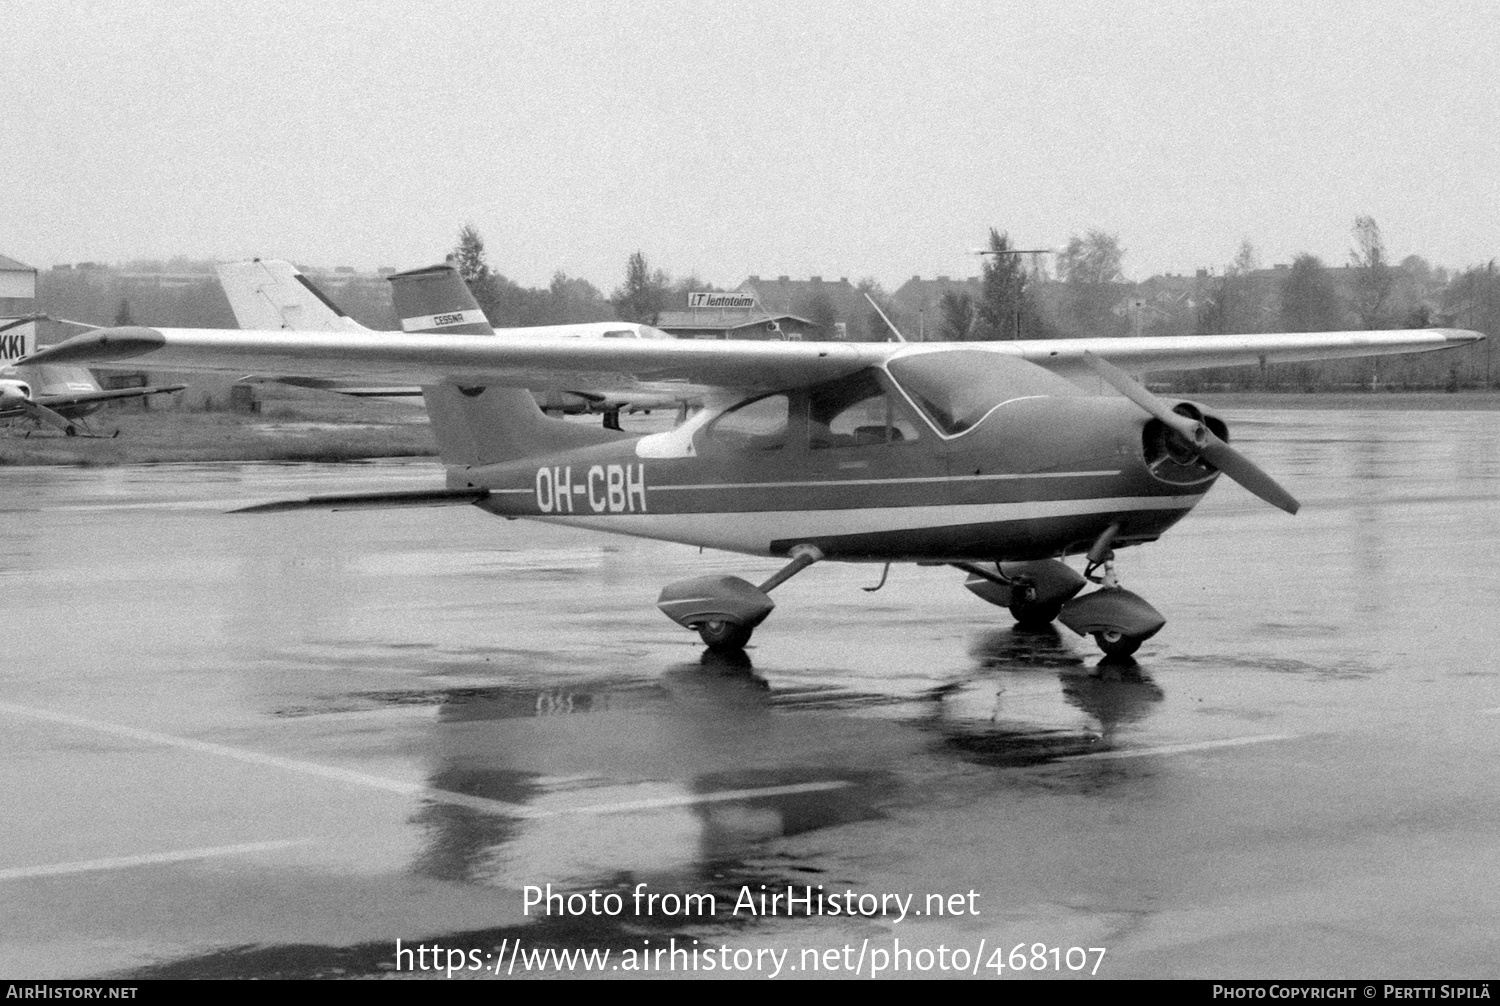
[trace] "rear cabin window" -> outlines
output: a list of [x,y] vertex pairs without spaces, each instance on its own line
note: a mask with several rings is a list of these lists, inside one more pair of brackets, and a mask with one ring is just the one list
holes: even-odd
[[886,366],[892,377],[943,433],[955,436],[974,427],[999,405],[1012,399],[1045,396],[1062,397],[1087,396],[1085,390],[1037,365],[1011,355],[975,350],[954,350],[911,354],[891,360]]
[[728,447],[745,450],[776,450],[785,446],[790,418],[790,401],[786,394],[778,393],[739,404],[712,422],[708,435],[714,440]]

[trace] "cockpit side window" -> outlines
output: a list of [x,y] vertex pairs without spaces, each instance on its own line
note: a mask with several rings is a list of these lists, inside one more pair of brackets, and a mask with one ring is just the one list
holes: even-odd
[[877,372],[870,370],[809,388],[808,433],[809,447],[814,450],[908,442],[918,438],[918,429],[881,380]]
[[779,450],[786,445],[791,412],[789,396],[783,392],[750,400],[734,407],[712,422],[708,431],[709,438],[725,446],[742,450]]

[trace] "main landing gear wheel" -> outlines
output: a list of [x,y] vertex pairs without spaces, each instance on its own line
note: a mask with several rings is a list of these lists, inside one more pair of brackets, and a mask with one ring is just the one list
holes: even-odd
[[1062,604],[1051,604],[1027,601],[1008,605],[1008,610],[1018,625],[1024,628],[1045,628],[1057,618],[1062,608]]
[[1120,631],[1111,629],[1093,633],[1093,638],[1102,651],[1109,657],[1125,658],[1134,654],[1145,640],[1141,637],[1128,635]]
[[751,638],[754,628],[725,620],[715,620],[701,623],[695,627],[704,643],[711,651],[726,652],[742,650]]

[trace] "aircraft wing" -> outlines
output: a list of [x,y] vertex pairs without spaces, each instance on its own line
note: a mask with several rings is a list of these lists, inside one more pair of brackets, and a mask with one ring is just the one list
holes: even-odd
[[1084,353],[1093,353],[1126,370],[1137,373],[1167,370],[1186,370],[1228,366],[1294,362],[1421,352],[1451,348],[1484,339],[1482,333],[1456,329],[1392,330],[1116,338],[1037,340],[989,345],[1018,347],[1019,355],[1080,383],[1089,383],[1094,376],[1084,361]]
[[689,397],[724,388],[751,391],[794,387],[844,376],[902,354],[972,349],[1017,355],[1087,385],[1099,383],[1083,359],[1088,351],[1134,373],[1430,351],[1464,345],[1484,338],[1479,332],[1451,329],[1020,341],[985,343],[840,343],[626,339],[579,340],[515,330],[489,338],[432,334],[125,328],[101,329],[79,335],[25,359],[27,364],[78,363],[189,372],[282,374],[373,382],[523,387],[538,391],[605,387],[621,393],[636,390]]
[[660,339],[582,339],[535,335],[521,328],[485,338],[462,335],[126,328],[97,329],[43,350],[24,361],[37,364],[88,361],[96,365],[187,372],[294,374],[298,376],[375,382],[522,387],[540,391],[606,387],[619,394],[634,390],[695,396],[720,387],[753,390],[791,387],[847,375],[885,360],[894,344],[759,342],[736,342]]
[[187,387],[183,384],[143,387],[70,393],[66,394],[39,394],[32,399],[39,405],[53,409],[105,401],[134,398],[179,391]]

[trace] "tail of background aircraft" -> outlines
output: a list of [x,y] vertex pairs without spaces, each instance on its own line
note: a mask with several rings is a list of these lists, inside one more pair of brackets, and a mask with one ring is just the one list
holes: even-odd
[[404,333],[426,333],[494,335],[494,331],[466,283],[454,267],[444,264],[390,275],[393,306]]
[[21,358],[35,353],[37,349],[35,321],[0,318],[0,367],[7,366]]
[[[421,388],[443,464],[462,467],[486,465],[619,439],[621,432],[584,426],[546,417],[530,390],[509,388],[458,387],[447,384]],[[370,331],[347,316],[288,261],[257,260],[219,265],[219,278],[241,330]],[[458,270],[445,263],[391,275],[392,305],[405,333],[496,335]],[[319,381],[318,387],[360,397],[389,398],[406,393],[401,389],[366,389]],[[567,326],[573,335],[609,336],[605,325]],[[630,326],[617,325],[623,335],[639,336]]]
[[[219,265],[216,270],[239,327],[246,330],[363,331],[369,330],[348,316],[288,261],[259,259]],[[444,264],[390,275],[393,306],[404,332],[430,332],[491,335],[495,333],[468,287],[453,267]]]
[[240,328],[247,330],[282,330],[336,332],[355,332],[368,330],[343,312],[290,263],[280,260],[256,260],[219,264],[217,270],[222,287]]

